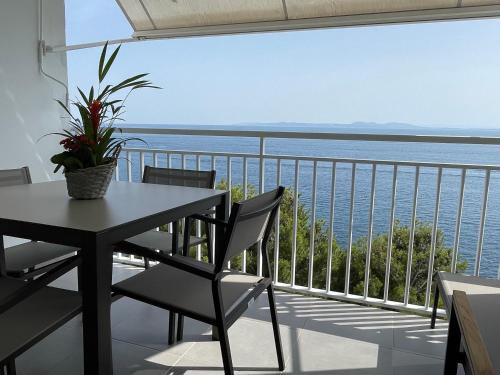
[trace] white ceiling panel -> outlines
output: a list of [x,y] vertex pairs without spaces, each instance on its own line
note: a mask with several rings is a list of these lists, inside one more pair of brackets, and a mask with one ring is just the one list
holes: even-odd
[[257,1],[237,0],[142,0],[143,5],[148,11],[157,29],[158,28],[193,27],[214,25],[269,21],[282,20],[284,16],[282,0],[261,0]]
[[244,32],[257,32],[315,28],[322,27],[337,27],[392,23],[432,21],[452,19],[491,17],[500,17],[500,0],[117,0],[135,31],[134,36],[140,38],[170,37],[225,34]]
[[136,0],[121,0],[117,1],[121,8],[124,13],[135,31],[149,30],[154,28],[154,25],[152,23],[140,1]]

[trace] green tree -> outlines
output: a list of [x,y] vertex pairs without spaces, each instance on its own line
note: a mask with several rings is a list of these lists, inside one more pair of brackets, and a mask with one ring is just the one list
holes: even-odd
[[[427,274],[432,238],[432,227],[429,223],[417,222],[415,227],[414,242],[410,282],[410,303],[421,305],[425,303],[425,294],[427,283]],[[410,228],[396,220],[394,225],[389,286],[389,299],[393,301],[403,301],[405,286]],[[290,189],[286,189],[280,209],[278,282],[291,283],[294,201],[294,192]],[[297,205],[297,220],[295,285],[308,286],[311,218],[310,212],[299,198]],[[388,243],[387,232],[373,235],[372,242],[368,296],[383,299]],[[326,289],[328,249],[328,230],[324,219],[316,219],[314,231],[314,243],[313,288]],[[368,241],[365,236],[354,241],[351,251],[351,263],[349,292],[361,296],[364,290],[366,257]],[[332,245],[331,290],[344,292],[347,251],[339,246],[333,234]],[[446,246],[442,230],[437,230],[434,264],[434,270],[450,270],[452,249]],[[257,273],[257,250],[255,246],[247,250],[246,271],[250,273]],[[244,199],[244,190],[242,185],[235,185],[230,188],[233,203]],[[274,230],[267,246],[272,270],[274,266],[275,235]],[[242,269],[242,255],[231,260],[231,268]],[[467,270],[467,261],[459,260],[456,271],[461,272]],[[247,185],[247,197],[256,196],[257,190],[253,185]],[[217,189],[227,189],[227,182],[223,180],[217,185]]]

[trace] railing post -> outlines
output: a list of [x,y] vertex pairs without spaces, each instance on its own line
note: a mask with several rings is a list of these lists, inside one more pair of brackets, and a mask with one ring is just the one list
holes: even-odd
[[145,154],[146,153],[142,152],[140,154],[140,164],[139,179],[142,180],[143,172],[144,174],[145,164]]
[[432,230],[431,241],[431,246],[428,265],[428,273],[426,289],[425,304],[425,308],[429,308],[430,303],[432,282],[433,278],[434,260],[435,256],[436,248],[439,214],[439,210],[441,194],[441,186],[443,170],[442,168],[439,168],[437,177],[436,196],[434,214]]
[[[231,191],[232,187],[232,181],[231,176],[232,172],[231,163],[231,157],[229,156],[227,156],[226,161],[226,170],[227,184],[229,196],[229,202],[232,202],[232,195]],[[231,260],[229,260],[227,265],[228,269],[231,269]]]
[[474,275],[479,276],[482,255],[484,236],[484,231],[485,223],[487,212],[488,198],[489,192],[490,178],[491,170],[487,168],[486,172],[482,204],[480,225],[476,256],[475,262]]
[[450,271],[454,274],[456,271],[456,266],[458,255],[460,239],[461,227],[462,216],[463,208],[466,173],[468,171],[464,168],[461,172],[460,187],[459,197],[455,227],[455,235],[451,262],[451,266]]
[[131,153],[129,152],[126,153],[127,171],[127,180],[130,182],[132,182],[132,166]]
[[[274,275],[273,280],[278,283],[279,271],[279,255],[280,237],[279,239],[280,233],[280,209],[278,206],[275,223],[275,238],[274,261]],[[277,166],[276,183],[278,187],[281,182],[281,159],[277,158]]]
[[331,273],[333,250],[334,223],[335,201],[335,196],[336,188],[335,190],[336,180],[336,162],[332,163],[331,183],[331,187],[330,210],[329,215],[328,238],[328,250],[327,261],[326,284],[326,293],[330,292],[331,288]]
[[413,256],[414,240],[416,223],[417,219],[417,211],[418,193],[420,173],[420,168],[418,165],[416,168],[414,188],[413,197],[413,205],[411,221],[411,225],[409,237],[409,241],[407,262],[405,283],[404,300],[404,306],[408,305],[410,292],[411,275]]
[[[201,222],[198,220],[196,220],[196,232],[195,232],[197,237],[201,237]],[[201,260],[201,252],[202,248],[201,244],[200,244],[196,246],[196,258],[197,260]],[[200,155],[196,155],[196,170],[199,171],[201,170]],[[204,234],[208,237],[208,233]]]
[[117,164],[115,170],[115,181],[120,181],[119,163],[117,160]]
[[392,195],[390,218],[389,224],[388,243],[386,261],[385,275],[384,286],[384,302],[388,301],[389,294],[391,265],[392,257],[392,250],[393,236],[395,216],[396,204],[397,183],[398,165],[394,165],[393,170]]
[[298,216],[298,202],[299,196],[298,192],[299,188],[299,179],[300,165],[299,160],[295,160],[295,178],[294,189],[293,212],[293,218],[292,241],[292,245],[291,268],[291,287],[295,286],[296,276],[296,264],[297,242],[297,232],[298,222],[297,224]]
[[351,182],[350,207],[349,213],[348,234],[348,241],[346,257],[346,266],[345,281],[344,294],[347,295],[349,294],[350,278],[351,263],[352,245],[353,220],[355,201],[355,192],[356,170],[356,163],[352,163]]
[[[244,157],[243,160],[243,198],[245,201],[248,197],[248,162],[246,157]],[[247,251],[246,248],[243,252],[242,268],[242,272],[246,272],[247,264]]]
[[312,190],[311,205],[311,223],[310,232],[309,255],[309,259],[308,282],[308,289],[312,289],[313,287],[314,258],[315,243],[316,209],[316,197],[317,175],[317,161],[314,161],[313,164]]
[[372,167],[370,202],[368,225],[367,248],[365,263],[365,273],[364,292],[364,296],[365,300],[368,296],[369,290],[370,272],[371,262],[372,244],[373,224],[374,205],[375,205],[376,176],[377,166],[375,162]]
[[259,169],[260,173],[259,186],[259,194],[260,194],[264,193],[265,187],[265,160],[264,158],[266,153],[265,150],[265,139],[264,137],[260,137],[259,146],[259,159],[260,165]]
[[[260,174],[259,185],[259,194],[263,194],[265,189],[265,158],[264,160],[265,152],[265,137],[260,137],[259,142],[259,158],[260,166],[259,170]],[[259,242],[257,248],[257,275],[262,277],[262,244],[263,243]]]

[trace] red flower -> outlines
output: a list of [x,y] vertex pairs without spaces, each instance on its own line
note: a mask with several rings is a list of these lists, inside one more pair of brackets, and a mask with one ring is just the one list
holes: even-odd
[[100,114],[102,108],[102,104],[99,100],[95,100],[90,103],[89,109],[92,125],[93,125],[94,133],[97,133],[98,127],[99,129],[101,119]]
[[83,146],[91,147],[95,145],[97,143],[91,139],[90,139],[85,135],[82,134],[77,136],[64,138],[64,139],[60,141],[60,144],[63,145],[64,149],[65,149],[69,151],[77,151]]

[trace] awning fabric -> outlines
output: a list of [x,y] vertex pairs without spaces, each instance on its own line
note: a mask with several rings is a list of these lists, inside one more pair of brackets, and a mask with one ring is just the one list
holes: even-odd
[[500,0],[116,0],[125,14],[134,30],[134,38],[145,38],[226,34],[231,33],[288,30],[324,27],[347,26],[419,21],[428,21],[444,19],[492,17],[500,15]]

